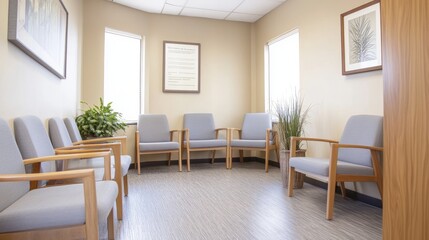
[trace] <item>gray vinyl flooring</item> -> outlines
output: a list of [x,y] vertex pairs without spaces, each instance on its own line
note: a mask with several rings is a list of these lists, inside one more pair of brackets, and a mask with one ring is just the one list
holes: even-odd
[[134,170],[129,171],[129,196],[124,199],[124,220],[115,222],[115,240],[129,240],[210,239],[216,240],[231,239],[270,239],[382,239],[382,209],[336,195],[334,210],[334,217],[332,221],[325,220],[326,191],[306,183],[303,189],[294,191],[294,197],[288,198],[287,191],[282,186],[279,168],[271,167],[269,173],[265,173],[263,164],[255,162],[234,163],[232,170],[226,170],[224,163],[206,164],[191,164],[192,172],[177,172],[177,166],[160,166],[143,168],[141,176]]

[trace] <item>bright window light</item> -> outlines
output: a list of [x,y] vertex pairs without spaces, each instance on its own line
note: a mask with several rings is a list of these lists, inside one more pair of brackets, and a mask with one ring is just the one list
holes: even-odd
[[142,57],[143,55],[141,50],[142,42],[141,36],[139,36],[110,29],[105,29],[105,36],[104,89],[104,98],[106,103],[112,102],[112,106],[115,111],[122,113],[122,116],[125,121],[136,121],[143,108],[143,85],[141,80],[142,72],[141,68],[142,64]]
[[266,99],[265,101],[266,111],[274,114],[276,103],[280,101],[287,101],[294,95],[299,92],[299,33],[298,29],[281,36],[267,44],[265,52],[266,85]]

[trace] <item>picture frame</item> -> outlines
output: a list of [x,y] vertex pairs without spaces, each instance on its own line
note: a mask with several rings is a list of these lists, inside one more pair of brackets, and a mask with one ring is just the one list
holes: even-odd
[[378,70],[382,70],[381,39],[381,25],[380,4],[380,0],[375,0],[346,12],[341,15],[341,38],[342,60],[342,74],[346,75]]
[[181,42],[169,41],[163,41],[163,92],[168,93],[200,93],[200,65],[201,45],[198,43]]
[[61,0],[34,0],[30,1],[20,0],[9,0],[8,33],[8,40],[59,78],[66,79],[67,50],[68,12]]

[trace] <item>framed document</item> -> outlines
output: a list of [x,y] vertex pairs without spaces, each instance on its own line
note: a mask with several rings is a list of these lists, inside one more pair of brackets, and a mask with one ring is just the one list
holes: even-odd
[[182,93],[200,93],[200,43],[171,42],[169,41],[164,41],[163,76],[163,92]]

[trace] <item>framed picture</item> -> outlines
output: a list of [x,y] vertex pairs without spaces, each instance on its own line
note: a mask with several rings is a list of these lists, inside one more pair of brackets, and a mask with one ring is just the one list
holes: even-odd
[[182,93],[200,93],[200,44],[198,43],[174,42],[164,41],[163,76],[163,92]]
[[14,44],[24,52],[57,76],[62,79],[66,78],[67,39],[68,13],[64,5],[61,0],[9,0],[8,36],[8,40]]
[[380,1],[376,0],[341,14],[341,34],[342,56],[342,74],[345,75],[377,70],[382,69],[381,42],[381,29],[380,6]]

